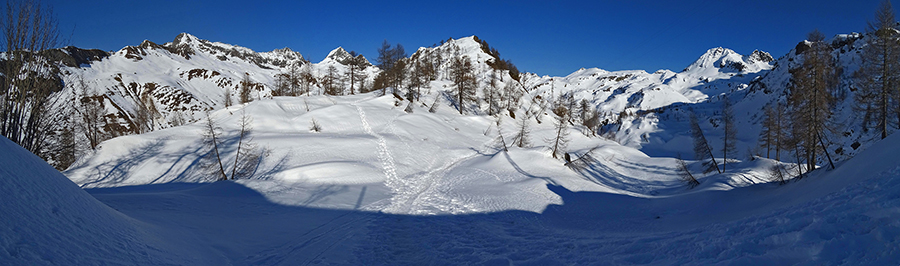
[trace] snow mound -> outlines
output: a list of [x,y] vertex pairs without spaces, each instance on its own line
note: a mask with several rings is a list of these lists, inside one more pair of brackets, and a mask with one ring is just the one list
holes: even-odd
[[201,259],[201,255],[188,255],[198,250],[187,245],[179,247],[166,243],[166,235],[103,204],[77,186],[39,158],[5,138],[0,137],[0,196],[0,216],[0,262],[5,265],[71,265],[112,264],[123,265],[150,264],[155,265],[213,263],[214,261]]

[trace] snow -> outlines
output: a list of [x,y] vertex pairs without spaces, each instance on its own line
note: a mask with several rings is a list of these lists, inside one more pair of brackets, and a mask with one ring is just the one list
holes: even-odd
[[156,265],[197,264],[213,265],[227,262],[217,255],[211,247],[202,245],[200,241],[190,236],[185,237],[179,228],[161,228],[133,218],[111,208],[94,198],[37,157],[5,138],[0,137],[0,200],[0,214],[0,262],[5,265],[51,265],[152,264]]
[[[61,174],[8,141],[0,139],[0,202],[16,203],[0,205],[0,262],[13,265],[58,264],[286,265],[311,264],[355,265],[494,264],[568,265],[599,264],[627,265],[792,264],[898,264],[900,257],[900,164],[895,158],[900,139],[897,133],[880,142],[868,141],[850,155],[844,155],[835,170],[821,169],[782,186],[769,180],[768,169],[779,163],[794,171],[793,165],[759,157],[737,156],[723,173],[700,174],[701,162],[685,160],[702,184],[690,190],[679,179],[674,156],[691,152],[686,122],[689,110],[699,114],[714,150],[719,143],[717,110],[725,97],[735,102],[741,148],[755,145],[759,112],[765,104],[781,100],[779,92],[766,92],[760,83],[783,91],[790,55],[768,63],[762,51],[746,57],[726,48],[712,48],[684,71],[614,71],[585,68],[563,78],[523,73],[524,98],[514,117],[528,119],[533,147],[497,149],[498,133],[510,142],[519,121],[504,114],[500,122],[476,108],[462,116],[443,94],[453,86],[440,77],[407,113],[408,101],[375,93],[341,96],[272,97],[225,108],[219,105],[217,80],[178,77],[180,71],[204,65],[233,80],[245,69],[260,71],[251,77],[265,83],[277,70],[229,57],[227,64],[199,47],[191,60],[162,50],[142,56],[140,65],[120,55],[79,70],[96,78],[126,69],[123,80],[153,81],[182,90],[199,100],[197,112],[215,105],[211,117],[225,132],[222,151],[227,168],[233,162],[241,112],[251,116],[254,141],[266,152],[253,178],[217,182],[203,170],[202,121],[107,140]],[[553,117],[539,102],[568,94],[585,100],[620,122],[609,139],[585,136],[578,127],[570,128],[569,154],[575,159],[594,149],[585,167],[570,167],[551,157],[547,141],[554,136]],[[470,56],[481,78],[491,69],[483,62],[491,59],[471,36],[415,52]],[[207,45],[253,52],[185,34],[178,36],[176,44]],[[313,69],[340,65],[335,58],[347,52],[339,47]],[[111,101],[127,103],[127,88],[109,92]],[[449,56],[439,63],[439,75],[448,69]],[[323,127],[320,133],[309,130],[313,118]],[[110,76],[92,81],[107,85],[116,79]],[[852,120],[845,107],[837,118]],[[503,84],[514,81],[505,72]]]
[[[701,185],[689,191],[676,178],[673,158],[651,157],[637,149],[571,132],[574,156],[598,145],[591,168],[573,170],[552,159],[541,140],[552,134],[552,124],[533,124],[535,147],[500,152],[490,147],[494,135],[483,133],[494,122],[486,116],[460,116],[448,107],[433,114],[418,105],[412,114],[401,111],[393,97],[368,94],[344,97],[277,97],[215,112],[212,117],[233,135],[241,107],[254,118],[255,137],[261,146],[273,148],[255,178],[212,183],[197,170],[199,124],[107,140],[93,157],[64,173],[98,199],[135,220],[163,230],[182,232],[186,238],[203,240],[200,247],[214,249],[232,264],[270,265],[275,264],[508,264],[742,264],[764,262],[776,264],[887,263],[899,261],[900,215],[894,195],[900,191],[900,162],[889,158],[900,145],[898,134],[830,171],[820,171],[804,179],[781,186],[766,181],[765,172],[775,162],[767,159],[731,163],[726,174],[700,175]],[[314,114],[323,125],[322,133],[308,132],[308,119]],[[502,120],[503,130],[508,136],[516,121]],[[104,177],[96,172],[122,174]],[[296,107],[309,103],[310,111]],[[696,172],[698,163],[689,161]]]

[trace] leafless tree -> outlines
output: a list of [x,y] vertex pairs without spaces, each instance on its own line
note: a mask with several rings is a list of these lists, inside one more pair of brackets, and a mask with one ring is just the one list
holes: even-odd
[[[892,112],[891,101],[900,102],[900,60],[900,32],[897,27],[896,21],[890,1],[884,0],[876,14],[874,22],[869,22],[866,36],[869,36],[867,45],[862,48],[860,69],[854,75],[860,86],[855,95],[855,108],[864,113],[863,128],[868,129],[870,121],[874,120],[876,128],[883,139],[888,136],[889,118]],[[900,109],[896,109],[898,117],[900,120]]]
[[825,42],[823,34],[817,30],[808,34],[810,48],[802,53],[803,63],[799,68],[790,70],[792,78],[790,102],[792,106],[793,122],[807,130],[798,133],[803,134],[795,136],[806,152],[807,169],[815,169],[817,155],[823,153],[827,156],[831,167],[835,167],[830,157],[824,137],[828,132],[834,130],[829,125],[832,114],[831,105],[834,101],[833,92],[838,84],[838,68],[831,54],[831,46]]
[[225,108],[230,106],[233,105],[232,95],[231,92],[231,88],[225,86],[223,95],[224,101]]
[[310,122],[310,131],[313,132],[321,132],[322,129],[321,126],[318,121],[314,118],[312,118]]
[[237,150],[235,153],[235,159],[232,168],[231,179],[242,179],[251,177],[255,171],[262,157],[262,153],[253,140],[252,133],[252,118],[246,114],[245,109],[241,109],[240,128]]
[[568,118],[569,114],[567,109],[564,107],[559,107],[560,111],[555,111],[555,113],[560,113],[556,117],[555,124],[554,124],[556,133],[554,137],[546,140],[551,148],[552,150],[552,158],[558,159],[563,156],[567,153],[567,146],[569,141],[568,122]]
[[84,136],[92,150],[96,148],[101,142],[109,138],[109,135],[104,131],[105,118],[104,97],[101,95],[95,95],[96,91],[87,84],[82,75],[77,76],[74,84],[78,89],[73,88],[73,91],[77,91],[76,96],[77,101],[75,110],[80,117],[80,121],[76,121],[76,127]]
[[470,59],[466,56],[454,57],[450,69],[451,80],[455,88],[455,92],[460,115],[463,114],[466,103],[470,102],[474,103],[477,99],[475,98],[476,82],[474,74],[474,67],[472,64]]
[[240,94],[239,96],[241,104],[245,104],[251,102],[252,100],[251,94],[251,90],[254,85],[250,77],[249,73],[245,72],[241,81],[240,80],[240,85],[239,90]]
[[204,129],[203,140],[204,145],[206,146],[209,152],[206,156],[206,160],[205,167],[210,174],[216,176],[216,180],[227,180],[228,178],[224,168],[220,146],[220,140],[222,137],[222,129],[215,123],[210,115],[209,110],[206,113],[206,121]]
[[216,176],[216,180],[231,180],[251,177],[262,158],[263,153],[256,145],[253,141],[252,135],[252,118],[246,114],[244,109],[242,109],[239,123],[240,129],[238,136],[238,141],[230,174],[226,170],[223,151],[224,137],[222,130],[211,117],[208,111],[206,113],[206,123],[204,129],[203,142],[209,151],[205,158],[205,167],[211,175]]
[[322,84],[324,91],[325,95],[335,95],[335,96],[343,94],[343,88],[339,84],[339,77],[336,66],[330,65],[327,69],[326,75],[322,79]]
[[784,165],[777,163],[769,167],[768,170],[769,179],[772,181],[778,181],[780,185],[781,184],[785,184],[786,182]]
[[520,148],[524,148],[531,147],[532,144],[530,138],[530,134],[531,132],[528,121],[529,119],[523,116],[519,122],[517,128],[518,130],[516,134],[513,139],[513,144]]
[[60,114],[56,114],[49,108],[54,105],[50,95],[61,88],[59,80],[52,75],[48,76],[45,71],[46,62],[39,54],[58,45],[58,23],[53,11],[49,6],[44,6],[37,0],[9,0],[4,7],[2,20],[0,20],[0,29],[5,42],[2,42],[5,58],[1,69],[3,77],[0,82],[0,134],[42,158],[46,158],[42,151],[49,140],[53,120]]
[[729,155],[734,158],[737,151],[736,144],[736,138],[737,130],[735,124],[733,105],[729,99],[725,97],[722,104],[722,124],[724,128],[722,154],[723,152],[723,171],[726,169]]
[[689,168],[686,162],[682,159],[679,154],[676,158],[676,165],[678,173],[682,181],[687,184],[690,188],[694,188],[701,183],[694,177]]
[[722,173],[716,161],[711,148],[699,124],[699,120],[695,114],[691,111],[690,118],[691,135],[693,140],[694,151],[696,160],[703,161],[703,165],[707,167],[704,171],[706,173],[711,172],[714,168],[718,173]]

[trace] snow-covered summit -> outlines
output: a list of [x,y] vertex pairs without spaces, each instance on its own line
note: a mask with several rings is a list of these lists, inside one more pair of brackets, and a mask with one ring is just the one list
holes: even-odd
[[338,47],[330,52],[329,53],[326,57],[326,59],[330,59],[339,62],[346,62],[352,58],[353,56],[342,47]]
[[714,71],[721,72],[754,73],[763,70],[771,69],[772,65],[768,63],[773,61],[772,56],[767,53],[756,50],[749,56],[744,56],[730,49],[720,47],[710,49],[701,56],[693,63],[689,67],[685,68],[683,72],[710,74]]

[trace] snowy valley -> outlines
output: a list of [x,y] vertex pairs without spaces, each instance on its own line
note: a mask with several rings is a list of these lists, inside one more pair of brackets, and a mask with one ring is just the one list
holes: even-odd
[[[75,160],[61,172],[5,138],[0,141],[0,214],[0,265],[140,264],[145,265],[565,265],[804,264],[896,264],[900,257],[900,162],[896,158],[900,134],[881,140],[863,128],[853,107],[854,73],[860,66],[859,51],[868,40],[860,34],[840,35],[828,41],[841,72],[833,118],[838,127],[830,137],[828,150],[838,166],[830,170],[824,157],[818,158],[819,169],[797,178],[793,154],[785,150],[778,162],[760,146],[760,133],[766,109],[787,101],[792,69],[799,67],[806,41],[779,59],[759,50],[745,56],[724,47],[710,49],[682,71],[610,71],[584,68],[560,78],[496,67],[502,59],[476,36],[448,40],[439,46],[418,48],[408,59],[409,74],[422,62],[432,72],[426,82],[373,89],[383,69],[339,47],[319,63],[313,63],[288,48],[265,53],[183,34],[162,46],[148,41],[110,53],[69,48],[59,50],[74,63],[58,65],[62,86],[57,94],[57,108],[73,113],[85,103],[101,103],[104,123],[100,130],[108,138],[93,149],[79,132]],[[248,121],[257,154],[249,177],[223,181],[209,171],[211,155],[221,153],[224,169],[237,168],[242,120]],[[704,160],[695,160],[689,119],[695,113],[723,172],[704,172]],[[721,161],[724,100],[734,104],[737,151]],[[470,59],[474,88],[471,98],[459,103],[454,75],[458,58]],[[279,76],[294,71],[306,72],[315,79],[297,96],[285,96]],[[357,66],[361,79],[338,78],[337,86],[323,83],[332,72],[347,73]],[[217,150],[211,150],[204,135],[212,124],[221,128]],[[695,187],[684,184],[679,156],[700,183]],[[559,158],[552,153],[561,130],[569,137]],[[780,166],[788,172],[787,185],[774,180],[771,169]],[[250,101],[242,104],[238,90],[250,83]],[[326,86],[336,86],[338,93],[325,93]],[[57,130],[73,125],[59,122]]]

